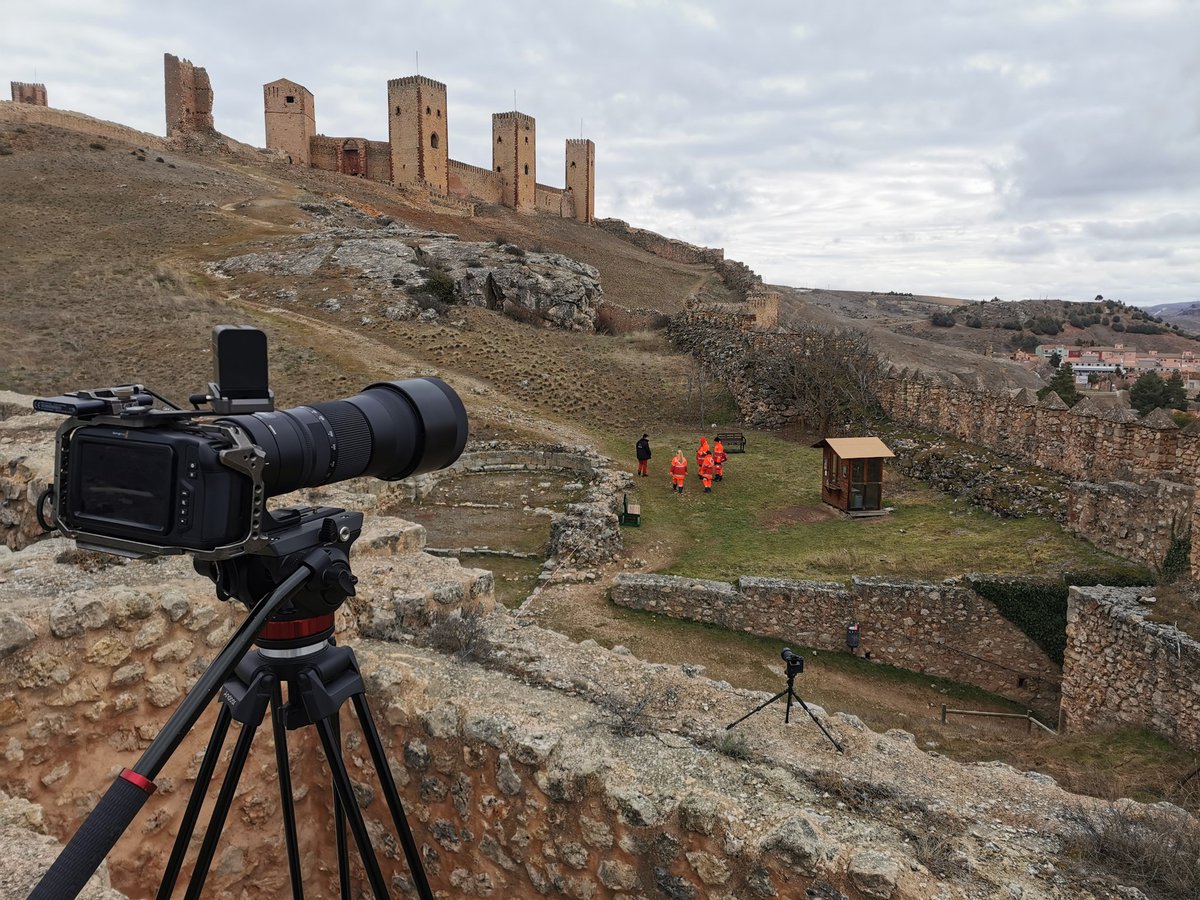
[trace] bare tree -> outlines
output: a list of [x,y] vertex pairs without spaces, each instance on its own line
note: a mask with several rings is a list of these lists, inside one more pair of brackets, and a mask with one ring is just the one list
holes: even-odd
[[778,400],[793,406],[799,411],[800,419],[823,435],[829,434],[833,428],[859,418],[877,409],[875,390],[883,371],[883,363],[872,348],[867,333],[855,329],[801,325],[786,333],[772,335],[757,346],[752,359],[759,384],[770,385]]

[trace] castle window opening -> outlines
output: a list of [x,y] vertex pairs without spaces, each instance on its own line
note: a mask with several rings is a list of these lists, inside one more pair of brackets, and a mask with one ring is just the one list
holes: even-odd
[[286,103],[291,104],[295,102],[295,97],[291,95],[287,96],[286,95],[285,101]]
[[439,108],[436,112],[437,117],[440,118],[441,118],[441,111]]
[[576,164],[573,160],[570,164],[570,168],[576,168]]
[[395,111],[395,113],[397,116],[401,115],[401,108],[400,106],[396,106]]
[[527,175],[529,174],[529,168],[528,164],[524,164],[524,174]]
[[438,149],[439,145],[439,137],[437,133],[431,133],[430,143],[433,149]]
[[499,144],[503,142],[502,140],[502,136],[497,136],[497,143]]
[[431,108],[428,106],[427,105],[426,111],[426,115],[432,114],[431,113]]
[[527,135],[524,140],[524,144],[528,144],[529,140]]

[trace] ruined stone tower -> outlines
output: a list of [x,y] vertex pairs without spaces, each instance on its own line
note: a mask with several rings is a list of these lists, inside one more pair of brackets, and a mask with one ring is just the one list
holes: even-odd
[[315,117],[315,101],[311,92],[301,85],[287,79],[279,79],[264,86],[264,110],[267,148],[281,151],[287,154],[293,164],[305,166],[310,165],[310,139],[316,134]]
[[493,114],[492,161],[493,168],[502,178],[502,201],[504,205],[521,210],[533,211],[536,207],[536,127],[534,117],[516,111]]
[[40,106],[48,106],[46,87],[40,83],[15,82],[10,82],[13,103],[16,102]]
[[213,116],[213,92],[207,71],[201,67],[195,67],[189,62],[165,52],[164,59],[166,113],[166,135],[172,137],[193,132],[215,132]]
[[392,179],[395,184],[424,184],[442,193],[449,193],[448,163],[447,85],[422,76],[409,76],[388,81],[389,122],[389,141],[391,149]]
[[589,139],[566,139],[566,164],[565,187],[573,195],[575,219],[587,223],[594,223],[595,163],[595,144]]

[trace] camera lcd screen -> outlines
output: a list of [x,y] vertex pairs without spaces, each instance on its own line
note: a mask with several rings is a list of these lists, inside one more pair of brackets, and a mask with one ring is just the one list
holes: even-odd
[[78,473],[73,479],[75,487],[74,508],[81,516],[114,524],[165,533],[170,525],[174,450],[169,445],[123,441],[119,443],[83,439],[74,450],[72,463]]

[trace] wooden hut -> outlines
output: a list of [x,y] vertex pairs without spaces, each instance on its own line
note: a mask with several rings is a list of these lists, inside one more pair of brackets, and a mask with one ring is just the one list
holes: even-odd
[[822,501],[853,516],[868,516],[883,515],[882,486],[883,460],[896,455],[877,437],[825,438],[812,446],[823,448]]

